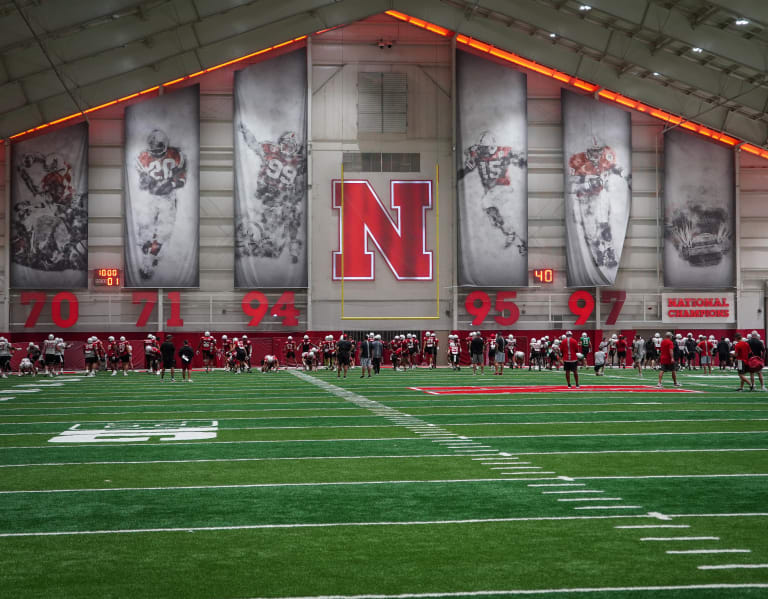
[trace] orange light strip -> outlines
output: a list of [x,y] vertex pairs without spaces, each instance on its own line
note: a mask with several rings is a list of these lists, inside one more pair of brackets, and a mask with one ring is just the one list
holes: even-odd
[[202,70],[146,89],[84,110],[29,129],[13,135],[8,138],[12,140],[47,128],[57,124],[83,116],[156,91],[163,87],[169,87],[219,69],[247,60],[256,56],[276,50],[290,45],[299,43],[307,39],[308,36],[304,35],[269,47],[229,61]]
[[[653,117],[711,139],[733,146],[739,145],[740,148],[755,155],[768,159],[768,150],[747,143],[721,132],[716,131],[673,114],[653,107],[613,91],[602,89],[597,85],[545,66],[508,51],[500,49],[481,41],[458,33],[455,38],[457,42],[483,53],[487,53],[493,56],[590,93],[595,93],[603,99],[649,115]],[[385,11],[388,15],[407,23],[446,36],[454,35],[452,31],[396,11]]]

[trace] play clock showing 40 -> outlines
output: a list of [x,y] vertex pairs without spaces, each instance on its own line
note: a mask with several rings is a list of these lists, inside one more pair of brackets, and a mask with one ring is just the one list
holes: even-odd
[[[520,309],[514,301],[517,297],[517,291],[501,291],[491,294],[481,290],[476,290],[469,293],[465,298],[464,307],[467,313],[474,318],[470,321],[472,326],[480,326],[492,322],[501,326],[507,327],[515,324],[520,319]],[[578,290],[571,293],[568,299],[568,309],[576,318],[575,325],[584,325],[593,314],[595,309],[595,297],[590,293],[583,290]],[[601,293],[601,303],[611,304],[611,308],[605,321],[607,325],[615,324],[626,299],[626,291],[606,290]]]

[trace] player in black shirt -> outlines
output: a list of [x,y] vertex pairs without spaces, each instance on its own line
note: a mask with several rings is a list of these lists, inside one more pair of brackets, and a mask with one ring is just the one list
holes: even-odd
[[191,370],[192,360],[194,356],[194,351],[186,339],[183,346],[178,353],[181,361],[182,381],[185,381],[185,375],[188,382],[193,382],[191,378]]
[[174,374],[175,364],[175,356],[176,352],[175,347],[172,341],[172,334],[167,334],[164,341],[160,347],[161,359],[162,359],[161,378],[163,380],[166,368],[170,368],[171,374],[171,382],[175,382]]
[[346,378],[350,362],[351,353],[353,348],[352,344],[344,333],[342,334],[336,346],[337,352],[337,377],[341,376],[342,368],[344,373],[344,378]]

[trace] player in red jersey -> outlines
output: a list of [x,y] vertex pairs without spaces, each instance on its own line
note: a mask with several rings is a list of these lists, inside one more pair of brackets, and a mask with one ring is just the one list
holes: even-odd
[[676,375],[676,367],[674,355],[675,351],[675,344],[673,340],[673,336],[671,332],[667,332],[662,341],[660,347],[659,360],[660,366],[659,375],[658,388],[663,388],[662,379],[665,372],[670,372],[672,377],[673,381],[675,387],[680,387]]
[[132,348],[124,336],[121,336],[116,344],[116,352],[124,376],[127,376],[131,361]]
[[261,209],[259,214],[246,215],[238,225],[236,250],[239,255],[278,258],[287,249],[294,264],[302,257],[303,245],[301,233],[306,172],[306,159],[304,147],[294,132],[288,131],[283,133],[276,142],[258,140],[242,121],[237,127],[246,144],[261,160],[257,181],[256,193]]
[[477,170],[484,192],[484,210],[492,226],[503,234],[505,241],[504,249],[515,245],[521,255],[526,255],[528,250],[526,239],[517,233],[514,227],[514,215],[508,212],[504,198],[507,194],[502,189],[512,184],[509,174],[510,167],[521,169],[527,168],[527,159],[524,152],[515,152],[510,146],[499,146],[493,134],[489,131],[483,131],[477,143],[464,151],[464,166],[456,176],[461,179],[473,171]]
[[232,369],[232,341],[228,339],[227,335],[222,335],[221,340],[221,346],[218,351],[219,358],[222,363],[224,368],[230,370]]
[[622,334],[620,334],[616,342],[616,354],[619,368],[626,368],[626,364],[627,342],[625,336]]
[[158,364],[159,358],[159,344],[154,334],[149,334],[143,342],[145,358],[145,368],[148,374],[159,374]]
[[702,370],[706,371],[706,374],[711,375],[711,362],[715,347],[714,338],[707,339],[704,335],[700,335],[697,345],[697,350],[699,353],[699,362]]
[[283,351],[287,366],[288,360],[292,360],[294,368],[298,366],[296,359],[296,345],[293,340],[293,336],[288,336],[286,341],[284,344]]
[[562,356],[567,385],[571,389],[571,373],[573,374],[576,388],[580,387],[579,382],[578,367],[579,343],[573,336],[571,331],[566,332],[565,339],[561,340],[560,349]]
[[276,356],[269,354],[262,359],[261,368],[261,373],[272,372],[278,372],[280,367],[279,362]]
[[[428,368],[435,368],[436,356],[436,337],[433,337],[431,333],[429,331],[425,334],[423,346]],[[456,336],[456,341],[458,344],[458,336]]]
[[109,367],[112,373],[112,376],[116,376],[118,368],[119,361],[119,357],[117,351],[117,343],[114,336],[109,336],[106,348],[106,350]]
[[199,342],[197,352],[202,354],[203,364],[205,372],[211,372],[215,365],[216,341],[209,331],[205,331]]
[[135,161],[135,167],[139,174],[139,188],[151,196],[151,201],[145,203],[148,208],[135,214],[137,238],[142,254],[140,274],[143,279],[151,279],[159,263],[161,249],[171,240],[175,224],[177,209],[177,200],[176,190],[185,186],[187,179],[187,160],[179,148],[170,146],[169,139],[166,133],[159,129],[153,129],[147,139],[147,148],[140,153]]
[[577,200],[574,207],[576,222],[580,224],[585,242],[597,267],[615,268],[618,264],[611,230],[611,202],[606,198],[600,199],[601,194],[608,189],[611,175],[623,180],[631,189],[631,175],[618,165],[615,153],[609,146],[600,144],[597,139],[593,138],[592,145],[583,152],[574,154],[569,158],[569,174],[568,181],[570,192]]

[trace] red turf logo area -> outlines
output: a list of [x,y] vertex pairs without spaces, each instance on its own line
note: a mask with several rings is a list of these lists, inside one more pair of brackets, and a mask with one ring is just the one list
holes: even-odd
[[432,209],[432,181],[390,181],[390,207],[398,216],[394,220],[368,180],[344,180],[343,197],[341,181],[333,180],[333,208],[339,211],[339,251],[333,251],[333,280],[349,280],[375,280],[374,257],[371,244],[376,247],[397,280],[433,280],[432,251],[427,251],[426,211]]
[[666,388],[660,389],[654,386],[642,385],[583,385],[579,388],[571,388],[565,385],[530,385],[528,386],[459,386],[437,387],[409,387],[409,389],[433,395],[460,395],[483,394],[517,394],[567,392],[632,392],[653,393],[657,392],[668,393],[699,393],[699,391],[677,388]]

